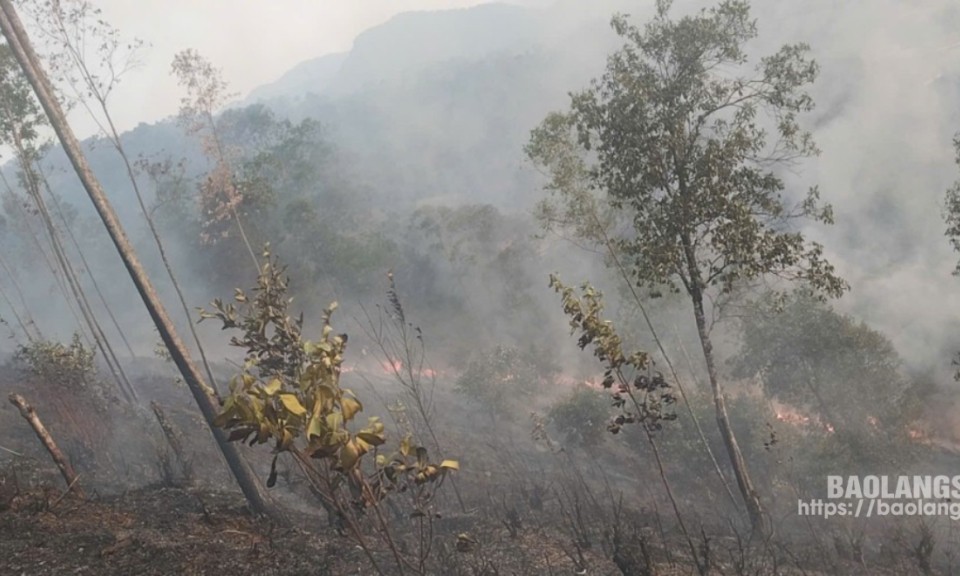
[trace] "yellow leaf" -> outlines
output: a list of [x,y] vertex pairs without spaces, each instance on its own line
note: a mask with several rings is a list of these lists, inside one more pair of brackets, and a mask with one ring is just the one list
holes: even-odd
[[280,379],[274,378],[269,384],[264,387],[264,393],[268,396],[272,396],[276,394],[280,391],[282,387],[282,383]]
[[314,437],[321,437],[323,434],[323,429],[322,424],[323,420],[319,417],[315,416],[311,418],[307,428],[307,435],[308,441]]
[[362,410],[362,404],[356,399],[348,397],[341,398],[341,409],[343,416],[345,422],[351,421],[356,414]]
[[355,443],[351,441],[346,443],[341,449],[339,455],[340,459],[339,460],[340,467],[344,470],[352,469],[357,463],[360,457],[360,453],[359,449]]
[[356,445],[358,449],[358,453],[361,455],[366,454],[373,446],[369,443],[368,443],[361,437],[357,436],[353,441]]
[[257,434],[256,441],[258,443],[264,443],[268,441],[272,435],[272,428],[269,423],[265,422],[261,422],[259,425],[259,429]]
[[258,398],[254,397],[248,397],[248,406],[252,413],[255,420],[259,421],[264,419],[264,405],[263,401]]
[[401,440],[399,448],[400,452],[403,456],[407,456],[411,453],[413,448],[412,443],[412,439],[409,434]]
[[335,430],[339,430],[343,426],[343,422],[342,415],[336,412],[332,412],[326,416],[326,422],[329,429]]
[[440,465],[440,469],[451,470],[460,470],[460,466],[458,461],[454,460],[443,460]]
[[231,396],[226,398],[219,414],[214,418],[214,426],[221,428],[236,414],[236,402],[235,397]]
[[367,431],[360,431],[355,435],[360,439],[372,446],[379,446],[385,443],[386,440],[384,435]]
[[316,386],[317,401],[326,406],[336,398],[336,392],[333,387],[326,384],[320,384]]
[[282,431],[282,436],[278,446],[278,451],[284,451],[289,449],[292,444],[294,439],[293,435],[288,429],[284,428]]
[[296,416],[301,416],[306,413],[306,410],[298,399],[296,395],[287,393],[288,394],[280,394],[279,397],[285,409],[292,414]]
[[368,418],[368,425],[362,431],[367,432],[374,434],[383,435],[385,431],[385,427],[378,417],[373,417]]

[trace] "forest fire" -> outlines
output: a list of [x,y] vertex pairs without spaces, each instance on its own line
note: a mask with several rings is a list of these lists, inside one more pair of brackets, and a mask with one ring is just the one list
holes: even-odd
[[[380,375],[388,377],[393,377],[398,374],[405,375],[407,370],[403,362],[399,360],[383,361],[361,366],[356,364],[350,365],[343,365],[340,373],[345,374],[361,372],[375,372]],[[447,373],[431,368],[424,367],[414,369],[414,372],[423,378],[432,379],[439,378]]]
[[798,426],[802,426],[810,424],[811,418],[807,416],[803,415],[798,412],[781,407],[776,409],[775,410],[775,417],[779,421]]
[[[955,349],[955,286],[945,274],[960,253],[960,182],[949,184],[945,153],[960,94],[948,89],[956,66],[926,49],[953,43],[954,0],[930,0],[919,15],[905,2],[876,3],[865,34],[862,8],[827,10],[742,0],[655,2],[637,18],[621,14],[623,0],[587,3],[478,0],[448,10],[426,0],[349,8],[270,12],[235,1],[223,14],[152,0],[120,15],[121,0],[0,2],[0,251],[0,385],[17,411],[0,410],[0,574],[174,573],[427,575],[432,574],[955,574],[959,503],[960,459],[960,390],[942,383]],[[887,479],[909,475],[912,494],[887,498]],[[344,49],[309,53],[312,41],[333,31]],[[149,38],[131,39],[100,17],[114,14]],[[283,39],[258,46],[243,41],[245,29]],[[231,59],[222,71],[201,54],[211,48]],[[200,44],[173,54],[162,48],[192,39]],[[823,95],[828,114],[809,115]],[[137,53],[159,42],[159,55]]]
[[778,421],[786,423],[796,427],[801,427],[816,426],[831,434],[835,432],[834,428],[830,423],[822,422],[817,418],[813,418],[802,413],[794,409],[781,404],[775,404],[774,409],[775,417]]
[[933,440],[928,432],[920,428],[907,428],[907,437],[912,441],[917,443],[926,444],[931,444]]

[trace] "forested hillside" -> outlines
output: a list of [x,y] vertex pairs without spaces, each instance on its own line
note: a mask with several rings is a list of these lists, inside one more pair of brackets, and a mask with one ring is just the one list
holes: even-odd
[[[949,2],[558,1],[545,7],[483,2],[471,8],[401,13],[358,35],[347,50],[277,70],[275,81],[237,95],[214,62],[192,47],[176,54],[168,72],[178,81],[178,115],[125,130],[113,121],[116,86],[145,48],[103,18],[94,0],[0,2],[0,381],[16,407],[0,411],[0,572],[207,573],[230,568],[240,574],[953,574],[958,542],[948,504],[960,495],[957,354],[960,351],[960,8]],[[802,512],[825,497],[828,477],[954,478],[957,491],[925,497],[943,513],[862,516]],[[73,148],[71,127],[81,115],[100,132]]]

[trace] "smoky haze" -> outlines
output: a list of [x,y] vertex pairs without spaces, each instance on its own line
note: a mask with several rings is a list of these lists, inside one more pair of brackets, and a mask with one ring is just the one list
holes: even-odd
[[[186,0],[167,2],[146,1],[133,3],[120,0],[104,0],[95,4],[103,11],[104,18],[123,31],[126,37],[142,39],[148,45],[139,58],[142,66],[130,73],[117,94],[116,111],[119,125],[126,130],[142,122],[151,123],[176,114],[181,94],[168,69],[175,53],[188,48],[195,48],[223,69],[224,76],[238,95],[245,94],[305,60],[325,54],[348,51],[357,35],[403,12],[463,8],[482,3],[475,0],[374,0],[357,4],[300,0],[284,0],[264,5],[217,0],[200,4]],[[80,114],[74,114],[80,135],[90,135],[96,128]],[[526,0],[515,4],[527,6],[547,5],[547,0]]]
[[[573,472],[549,459],[556,453],[527,441],[543,413],[558,438],[558,403],[586,410],[591,404],[573,392],[602,395],[603,366],[578,341],[547,278],[555,271],[571,287],[588,280],[601,289],[626,347],[652,351],[663,343],[692,397],[675,431],[665,422],[663,444],[680,455],[675,472],[688,507],[719,469],[732,478],[718,431],[692,310],[685,294],[645,299],[643,312],[603,251],[557,231],[543,232],[535,216],[547,178],[524,153],[533,129],[606,71],[607,57],[623,43],[610,27],[611,15],[623,12],[640,25],[656,14],[654,0],[534,0],[498,2],[422,0],[343,2],[276,1],[271,3],[103,0],[95,3],[123,37],[147,42],[108,103],[191,314],[185,317],[120,158],[81,105],[69,111],[92,165],[185,340],[202,307],[256,281],[245,240],[255,252],[266,244],[288,267],[293,314],[303,310],[307,334],[320,334],[323,307],[338,300],[334,329],[349,334],[343,380],[370,402],[365,412],[387,415],[402,395],[375,334],[383,319],[399,317],[425,347],[441,438],[464,449],[463,467],[495,478],[501,452],[524,463],[517,482]],[[945,236],[944,194],[959,177],[952,138],[960,129],[960,4],[953,0],[883,0],[758,2],[750,8],[760,34],[746,46],[751,65],[788,43],[807,43],[821,70],[810,90],[816,108],[800,118],[822,153],[776,170],[793,201],[815,185],[834,211],[834,225],[802,224],[852,290],[826,305],[803,301],[794,325],[804,325],[806,306],[845,337],[875,346],[887,372],[844,358],[815,374],[838,401],[856,403],[869,438],[888,415],[898,438],[960,454],[960,421],[950,413],[956,404],[952,359],[960,347],[960,279],[952,274],[960,257]],[[38,165],[61,206],[66,252],[76,259],[75,240],[87,260],[75,263],[82,284],[102,325],[145,397],[194,409],[158,345],[159,337],[61,148],[52,145]],[[758,359],[791,360],[789,329],[770,331],[785,347],[766,356],[750,349],[741,327],[766,328],[732,319],[715,332],[722,377],[729,382],[734,426],[764,491],[788,475],[782,462],[805,458],[807,480],[823,471],[805,436],[834,441],[847,431],[828,419],[819,391],[786,399],[763,377],[772,371]],[[3,164],[0,249],[13,273],[0,272],[1,356],[12,357],[29,339],[10,313],[27,308],[46,339],[68,341],[81,324],[59,277],[51,273],[42,225],[26,196],[18,163]],[[193,47],[223,73],[229,96],[216,111],[219,149],[236,162],[227,178],[243,182],[242,218],[218,203],[203,204],[220,168],[211,143],[176,119],[183,90],[169,70],[175,53]],[[635,470],[621,466],[639,453],[645,480],[657,487],[645,436],[626,430],[600,450],[571,451],[617,490],[636,484]],[[197,327],[222,391],[244,358],[215,319]],[[852,442],[829,454],[831,463],[897,465],[882,446],[869,454]],[[523,395],[492,398],[477,382],[517,382],[528,374],[535,385]],[[705,0],[675,0],[671,13],[679,17],[716,4]],[[903,383],[891,396],[907,421],[880,412],[890,407],[874,397]],[[703,441],[721,457],[716,466],[689,447]],[[806,345],[831,347],[833,334],[803,334]],[[109,440],[133,460],[139,447],[125,445],[126,434]],[[603,405],[589,420],[608,439]],[[687,413],[696,414],[709,432],[697,438]],[[707,500],[728,504],[719,486],[710,486]],[[857,380],[891,376],[874,390]],[[914,404],[902,399],[923,386],[929,384]],[[644,313],[649,312],[660,340],[647,330]],[[242,243],[234,221],[245,221]],[[259,472],[272,466],[262,453]],[[655,369],[668,371],[658,353]]]
[[[529,131],[546,112],[564,107],[568,91],[580,89],[601,72],[605,55],[619,43],[607,24],[617,10],[643,21],[653,9],[639,2],[567,2],[488,4],[475,10],[395,15],[407,9],[435,9],[430,3],[369,3],[350,8],[321,4],[276,3],[264,14],[247,6],[208,4],[177,10],[169,4],[103,2],[104,13],[126,33],[152,42],[143,67],[126,79],[116,104],[127,124],[175,114],[178,91],[164,64],[178,47],[197,47],[223,69],[233,91],[243,93],[252,82],[262,82],[243,102],[263,101],[290,117],[317,115],[330,126],[337,142],[372,162],[387,160],[383,180],[419,201],[490,202],[510,210],[527,210],[540,196],[536,178],[524,164],[521,148]],[[807,119],[823,154],[786,179],[795,190],[816,184],[836,211],[836,226],[813,231],[854,289],[838,306],[867,320],[890,336],[911,364],[947,366],[960,305],[951,273],[955,258],[943,237],[942,195],[955,176],[951,138],[960,123],[955,105],[960,67],[960,8],[949,1],[760,3],[752,8],[761,32],[753,47],[761,55],[787,42],[808,42],[822,70],[813,92],[818,109]],[[250,42],[247,38],[283,29],[284,43]],[[350,121],[375,113],[384,122],[366,129]],[[209,35],[220,19],[238,33]],[[705,2],[677,2],[677,12],[701,8]],[[439,157],[453,148],[457,163]],[[363,28],[393,18],[391,22],[363,33]],[[481,85],[471,85],[469,76],[483,74]],[[127,102],[141,103],[142,109],[126,112]],[[292,71],[282,76],[277,71],[284,61]],[[462,95],[440,92],[459,85]]]
[[[581,89],[602,72],[604,57],[620,43],[609,27],[609,16],[619,10],[641,21],[650,16],[653,7],[633,2],[484,3],[471,8],[399,13],[405,8],[432,9],[432,3],[365,3],[363,8],[274,4],[264,15],[250,7],[212,3],[178,10],[169,4],[105,2],[100,6],[126,36],[141,36],[151,44],[141,52],[142,65],[125,76],[113,101],[121,127],[144,122],[124,137],[133,155],[196,157],[195,144],[182,138],[172,120],[153,121],[176,113],[180,93],[165,61],[177,48],[196,46],[222,68],[232,93],[250,92],[236,99],[233,108],[262,102],[283,118],[319,118],[328,137],[353,168],[346,169],[385,213],[427,205],[492,204],[507,213],[527,214],[541,197],[541,178],[524,159],[522,148],[531,130],[547,112],[564,108],[568,92]],[[960,122],[955,106],[960,68],[960,38],[955,31],[960,11],[952,2],[855,2],[841,4],[817,1],[800,4],[762,3],[753,8],[761,34],[749,49],[762,55],[787,42],[808,42],[822,70],[812,92],[818,108],[806,120],[823,154],[785,174],[789,194],[816,184],[835,209],[836,225],[810,229],[853,288],[837,307],[866,320],[892,339],[908,364],[947,373],[960,304],[951,274],[955,258],[943,236],[942,196],[955,177],[951,139]],[[49,173],[64,196],[86,214],[88,207],[60,152],[53,151]],[[109,191],[128,187],[108,145],[93,147],[91,160]],[[143,233],[142,217],[128,192],[115,192],[114,201],[129,226]],[[130,288],[112,284],[110,298],[131,302],[129,314],[142,319]],[[267,35],[287,24],[284,43],[249,42],[256,29]],[[202,279],[190,289],[193,305],[210,299]],[[114,256],[98,257],[110,277],[121,272]],[[704,2],[677,2],[675,10],[685,13],[706,6]],[[209,34],[219,21],[239,33]],[[73,111],[79,125],[92,129],[80,110]]]

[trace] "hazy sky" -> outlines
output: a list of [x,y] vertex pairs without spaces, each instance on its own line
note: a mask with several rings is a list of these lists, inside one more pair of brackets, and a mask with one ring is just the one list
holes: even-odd
[[[957,102],[960,97],[960,3],[956,0],[806,0],[799,2],[753,0],[762,35],[755,44],[760,53],[770,53],[785,42],[809,41],[823,69],[813,94],[823,115],[815,136],[824,153],[793,185],[818,184],[837,212],[837,226],[813,232],[827,247],[827,253],[855,289],[838,306],[866,319],[889,334],[908,359],[949,369],[949,350],[957,349],[958,325],[943,318],[960,318],[960,283],[949,275],[957,259],[943,235],[943,192],[957,177],[950,137],[960,126]],[[170,74],[170,64],[176,52],[193,47],[221,68],[233,91],[242,96],[259,85],[273,81],[301,61],[349,49],[355,36],[404,11],[461,8],[489,2],[470,0],[91,0],[104,9],[104,17],[126,35],[150,42],[141,67],[128,75],[111,102],[122,129],[176,114],[181,91]],[[564,66],[603,68],[602,54],[595,54],[598,41],[611,42],[607,26],[597,28],[607,40],[569,32],[592,17],[604,22],[617,6],[636,14],[651,7],[652,0],[505,0],[515,5],[542,6],[557,3],[571,22],[567,30]],[[72,119],[81,136],[91,135],[93,126],[77,111]],[[710,0],[677,0],[677,13],[687,13]],[[562,94],[574,87],[557,85],[555,93]]]
[[[105,19],[119,29],[127,38],[137,37],[150,45],[141,58],[142,66],[128,75],[113,98],[114,113],[125,130],[141,121],[149,122],[177,113],[180,91],[170,73],[170,64],[176,52],[192,47],[221,68],[233,91],[244,95],[257,86],[274,80],[299,62],[328,53],[348,50],[358,34],[404,11],[461,8],[486,3],[479,0],[283,0],[258,1],[232,0],[91,0],[103,9]],[[78,131],[87,135],[93,129],[75,113]],[[550,0],[508,0],[510,4],[545,5]]]

